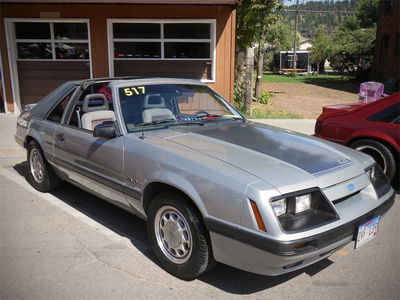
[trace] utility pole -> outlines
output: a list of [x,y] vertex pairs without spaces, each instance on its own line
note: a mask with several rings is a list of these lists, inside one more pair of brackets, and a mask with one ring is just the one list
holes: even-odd
[[296,48],[297,36],[298,24],[299,6],[299,0],[296,0],[296,7],[295,24],[294,36],[293,45],[293,57],[292,68],[295,69],[296,69],[297,65],[296,56]]

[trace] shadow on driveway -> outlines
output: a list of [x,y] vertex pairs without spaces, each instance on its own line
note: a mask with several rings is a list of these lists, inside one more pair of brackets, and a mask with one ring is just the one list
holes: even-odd
[[315,85],[320,87],[337,90],[357,94],[359,91],[359,87],[361,82],[353,80],[351,81],[340,82],[334,81],[330,82],[328,81],[324,78],[314,78],[316,79],[309,80],[305,79],[304,83],[309,84]]
[[[50,193],[55,197],[121,236],[128,238],[135,247],[148,258],[156,264],[159,265],[157,260],[148,244],[145,221],[107,202],[66,182],[63,187]],[[330,260],[326,259],[309,267],[283,275],[272,277],[259,275],[247,272],[222,264],[217,264],[214,269],[198,278],[200,280],[219,289],[229,293],[241,295],[251,294],[268,289],[285,282],[303,273],[313,276],[333,263]],[[16,172],[22,176],[29,182],[27,177],[28,171],[26,162],[22,162],[13,167]]]

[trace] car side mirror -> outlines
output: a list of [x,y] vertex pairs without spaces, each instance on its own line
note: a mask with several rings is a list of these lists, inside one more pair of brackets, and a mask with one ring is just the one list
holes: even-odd
[[107,139],[111,139],[117,136],[117,132],[116,130],[115,123],[113,122],[105,122],[103,123],[98,125],[94,128],[93,135],[95,137],[99,137]]

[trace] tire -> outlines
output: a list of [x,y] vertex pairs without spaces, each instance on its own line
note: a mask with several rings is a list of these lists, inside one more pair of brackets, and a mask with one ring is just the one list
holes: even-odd
[[204,273],[213,267],[215,263],[212,253],[211,245],[208,233],[199,215],[193,207],[180,194],[169,192],[162,192],[155,197],[151,202],[147,214],[147,229],[149,241],[154,252],[164,270],[177,277],[184,280],[192,280]]
[[371,156],[377,163],[381,168],[390,182],[393,180],[396,174],[396,161],[393,154],[388,147],[381,143],[375,140],[367,139],[362,139],[354,142],[350,144],[350,147],[354,149],[362,152]]
[[44,192],[48,192],[57,188],[62,184],[61,180],[49,164],[45,158],[42,150],[39,145],[35,141],[31,141],[28,146],[27,150],[28,174],[29,179],[32,186],[39,191]]

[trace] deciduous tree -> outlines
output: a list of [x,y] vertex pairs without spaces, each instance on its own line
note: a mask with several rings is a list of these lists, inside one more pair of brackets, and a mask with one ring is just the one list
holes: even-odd
[[319,68],[321,63],[325,61],[329,56],[329,52],[331,48],[330,45],[330,37],[325,33],[326,29],[324,25],[320,25],[317,30],[313,45],[311,51],[311,57],[313,61],[317,64],[317,73],[319,73]]
[[345,21],[334,33],[332,39],[332,46],[329,57],[329,60],[333,68],[339,71],[346,71],[354,74],[358,77],[365,77],[371,66],[373,58],[373,53],[375,45],[376,31],[376,22],[378,14],[378,9],[377,0],[359,0],[357,8],[357,14],[354,16],[348,16]]
[[264,52],[263,45],[265,44],[266,34],[269,26],[275,22],[279,17],[275,12],[283,7],[283,0],[244,0],[238,9],[237,16],[237,57],[236,72],[237,76],[236,85],[243,85],[245,76],[244,55],[246,48],[250,47],[257,43],[261,46],[258,51],[258,61],[261,65],[257,68],[257,72],[262,74],[257,74],[256,91],[260,90],[262,79],[263,56]]

